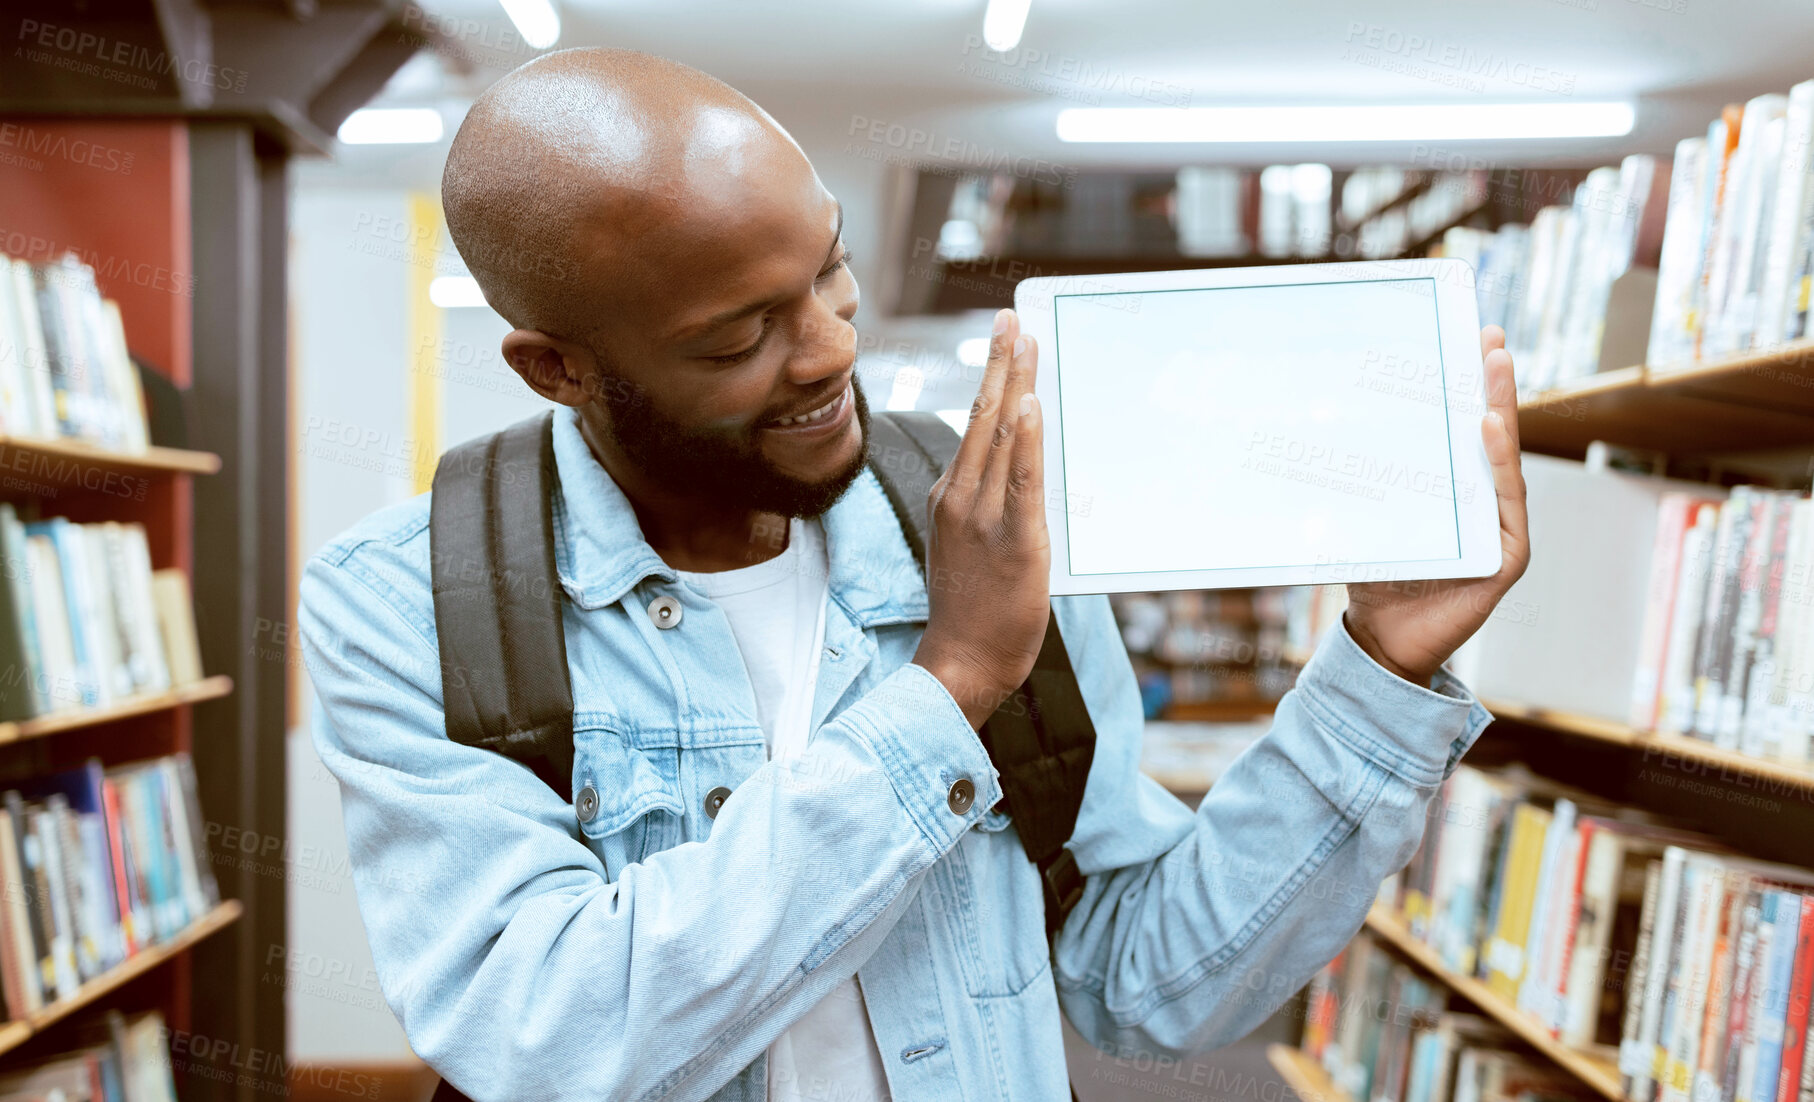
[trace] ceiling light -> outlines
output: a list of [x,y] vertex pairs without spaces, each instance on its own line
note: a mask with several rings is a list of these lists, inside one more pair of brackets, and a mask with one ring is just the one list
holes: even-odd
[[545,49],[554,45],[560,37],[561,27],[560,19],[550,0],[500,0],[501,5],[526,43],[535,49]]
[[1065,142],[1299,142],[1479,140],[1624,136],[1634,128],[1635,110],[1628,102],[1556,104],[1444,104],[1381,106],[1296,106],[1148,108],[1067,108],[1058,113],[1057,136]]
[[986,366],[991,338],[983,337],[962,339],[957,345],[956,355],[960,364],[972,368]]
[[443,123],[439,112],[432,108],[409,108],[387,109],[367,108],[355,111],[344,120],[338,130],[338,139],[345,144],[419,144],[439,141],[443,135]]
[[989,48],[998,52],[1004,52],[1014,49],[1020,41],[1029,10],[1031,0],[988,0],[983,23],[983,38]]
[[429,295],[432,305],[441,308],[485,308],[489,306],[475,279],[470,276],[438,276],[431,281]]

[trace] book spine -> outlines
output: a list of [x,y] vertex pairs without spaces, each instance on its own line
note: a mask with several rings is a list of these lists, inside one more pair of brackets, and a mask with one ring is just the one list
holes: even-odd
[[1727,1018],[1721,1086],[1721,1098],[1729,1102],[1737,1097],[1741,1056],[1743,1051],[1757,956],[1758,935],[1761,909],[1759,892],[1753,889],[1746,893],[1734,969],[1733,987],[1730,999],[1730,1011]]
[[1801,906],[1799,897],[1789,891],[1773,891],[1776,906],[1771,911],[1773,928],[1768,972],[1764,976],[1765,1003],[1757,1027],[1758,1042],[1755,1074],[1751,1097],[1757,1102],[1773,1102],[1776,1095],[1783,1046],[1789,988],[1798,938]]
[[1809,1002],[1814,993],[1814,896],[1802,896],[1800,900],[1800,911],[1797,944],[1792,970],[1785,1015],[1785,1030],[1776,1102],[1797,1102],[1805,1053],[1805,1042],[1809,1025]]
[[1651,569],[1646,602],[1646,613],[1635,670],[1629,716],[1630,724],[1642,730],[1652,730],[1656,724],[1663,664],[1681,563],[1683,541],[1687,533],[1691,499],[1686,494],[1668,493],[1661,497],[1651,559]]

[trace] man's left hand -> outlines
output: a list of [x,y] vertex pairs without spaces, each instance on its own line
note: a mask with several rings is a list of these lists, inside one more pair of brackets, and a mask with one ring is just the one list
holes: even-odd
[[1511,357],[1504,349],[1505,332],[1491,325],[1481,333],[1488,411],[1481,426],[1498,504],[1502,560],[1499,571],[1490,577],[1431,581],[1348,584],[1349,606],[1344,616],[1350,636],[1383,668],[1427,688],[1440,665],[1487,620],[1502,597],[1525,571],[1529,558],[1525,483],[1521,471],[1515,382]]

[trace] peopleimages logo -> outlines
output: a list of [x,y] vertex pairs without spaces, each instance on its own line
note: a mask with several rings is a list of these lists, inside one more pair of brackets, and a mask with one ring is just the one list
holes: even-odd
[[22,18],[16,41],[26,44],[15,49],[15,56],[37,63],[48,64],[71,71],[150,88],[154,83],[149,77],[137,74],[167,75],[190,84],[240,93],[245,91],[248,72],[151,48],[139,43],[114,39],[84,29]]
[[[883,147],[903,155],[924,157],[983,172],[1008,173],[1017,177],[1062,188],[1069,188],[1076,177],[1076,169],[1054,163],[1041,158],[988,146],[950,136],[942,137],[928,130],[853,114],[847,133],[849,137],[860,136],[872,146]],[[848,142],[844,152],[855,155],[862,154]]]

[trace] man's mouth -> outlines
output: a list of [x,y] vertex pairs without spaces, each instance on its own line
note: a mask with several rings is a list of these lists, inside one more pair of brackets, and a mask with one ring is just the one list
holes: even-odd
[[851,389],[849,383],[820,405],[799,415],[777,418],[762,423],[761,427],[765,429],[784,429],[797,430],[839,418],[850,399]]

